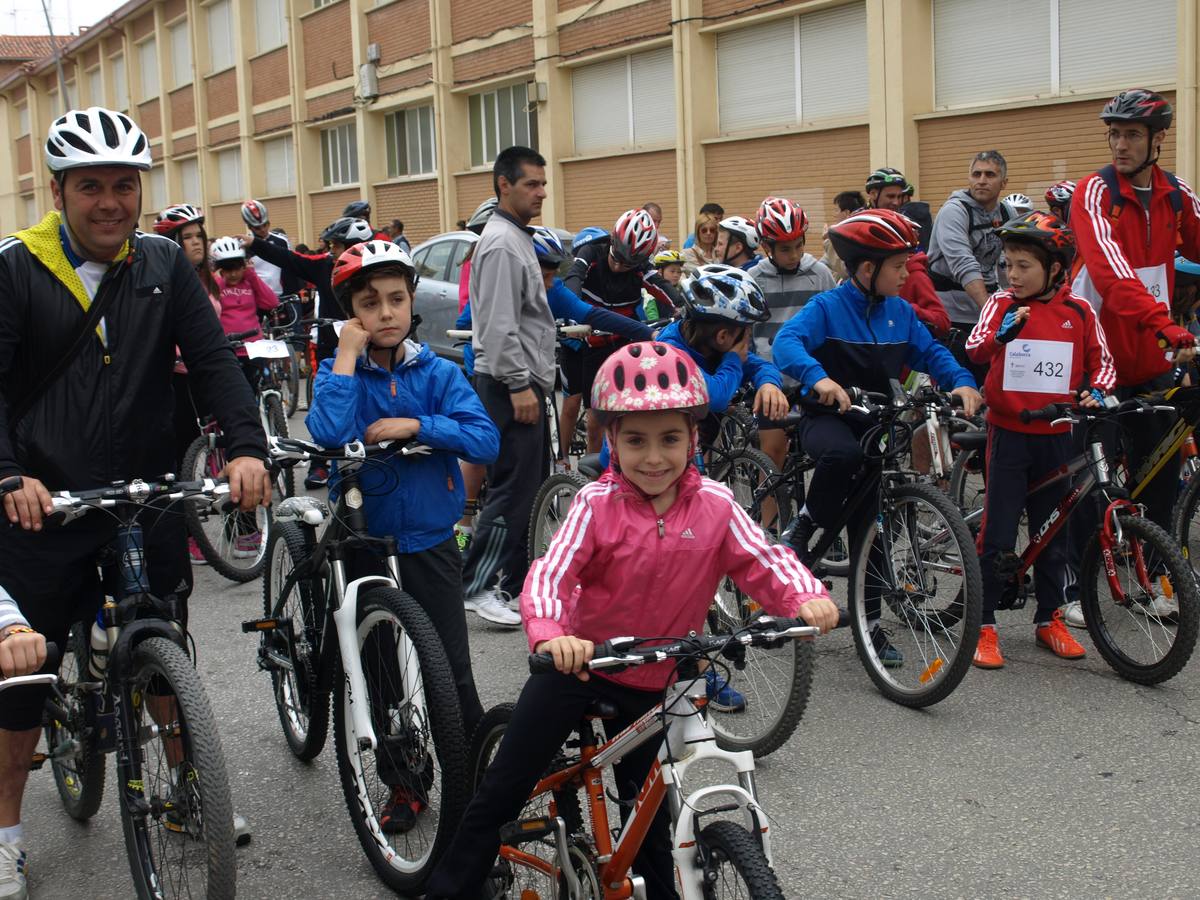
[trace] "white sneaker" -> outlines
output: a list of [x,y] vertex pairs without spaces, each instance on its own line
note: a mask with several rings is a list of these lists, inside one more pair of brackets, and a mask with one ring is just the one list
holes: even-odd
[[466,610],[472,611],[488,622],[507,627],[519,627],[523,623],[520,614],[510,609],[498,592],[490,590],[466,600],[464,604]]
[[1082,611],[1081,601],[1072,601],[1062,607],[1063,615],[1063,620],[1068,625],[1075,628],[1086,628],[1086,623]]
[[1173,596],[1168,597],[1163,594],[1161,588],[1156,588],[1153,593],[1153,599],[1147,603],[1135,603],[1129,608],[1133,611],[1148,617],[1162,619],[1177,620],[1179,611],[1179,603],[1177,598]]
[[26,852],[15,844],[0,842],[0,900],[25,900],[28,896],[26,880],[28,862]]

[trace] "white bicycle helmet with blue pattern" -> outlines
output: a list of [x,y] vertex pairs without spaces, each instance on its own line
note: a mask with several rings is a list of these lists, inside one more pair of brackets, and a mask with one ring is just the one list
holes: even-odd
[[709,264],[700,267],[694,276],[685,277],[679,286],[689,319],[726,320],[732,323],[746,325],[769,321],[770,309],[760,288],[752,276],[737,267],[720,264]]

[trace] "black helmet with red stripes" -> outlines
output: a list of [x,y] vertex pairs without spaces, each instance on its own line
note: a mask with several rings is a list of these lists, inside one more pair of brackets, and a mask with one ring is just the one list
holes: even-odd
[[1107,124],[1115,122],[1124,122],[1139,123],[1147,125],[1151,133],[1169,128],[1173,120],[1173,107],[1162,95],[1144,88],[1132,88],[1118,94],[1106,103],[1099,117]]

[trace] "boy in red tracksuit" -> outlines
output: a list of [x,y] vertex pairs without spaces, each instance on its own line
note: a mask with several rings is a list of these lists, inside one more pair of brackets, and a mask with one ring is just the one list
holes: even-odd
[[[1009,221],[999,228],[1008,265],[1010,288],[991,295],[965,345],[973,362],[990,365],[985,386],[988,409],[987,484],[981,538],[981,571],[984,585],[983,624],[973,663],[982,668],[1002,668],[994,613],[1007,581],[996,569],[999,558],[1014,551],[1021,510],[1026,508],[1031,532],[1044,523],[1070,487],[1066,481],[1026,496],[1029,485],[1068,462],[1072,445],[1069,425],[1040,421],[1021,423],[1019,412],[1057,402],[1078,402],[1081,406],[1096,407],[1117,376],[1098,320],[1087,301],[1074,295],[1065,279],[1075,252],[1074,238],[1064,222],[1045,213],[1033,212]],[[1067,577],[1065,536],[1062,532],[1048,544],[1035,565],[1035,635],[1038,643],[1064,659],[1078,659],[1086,654],[1061,620]]]

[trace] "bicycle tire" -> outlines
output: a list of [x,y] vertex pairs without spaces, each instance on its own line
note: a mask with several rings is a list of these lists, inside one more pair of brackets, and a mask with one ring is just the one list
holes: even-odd
[[284,373],[280,379],[280,386],[281,394],[284,400],[284,408],[285,416],[289,419],[296,413],[299,403],[299,370],[294,352],[285,360],[280,363]]
[[[974,542],[958,510],[946,495],[931,485],[910,482],[885,488],[884,514],[870,520],[853,546],[848,598],[851,623],[857,652],[868,674],[882,694],[897,704],[919,709],[941,701],[956,689],[970,667],[978,640],[982,611],[982,581]],[[915,564],[906,564],[902,572],[913,579],[880,599],[879,618],[872,625],[865,593],[865,583],[872,547],[881,534],[880,521],[891,530],[897,524],[912,543],[913,527],[920,537],[920,523],[896,521],[897,504],[923,504],[932,509],[943,524],[927,527],[929,541],[918,541],[923,553],[936,542],[950,554],[936,564],[961,577],[961,583],[948,591],[938,592],[936,569],[926,567],[924,558],[913,557]],[[888,665],[884,658],[889,645],[903,654],[900,666]],[[895,575],[897,563],[894,558],[882,567]],[[917,675],[907,683],[901,680],[906,668]]]
[[[715,733],[718,746],[729,751],[751,750],[757,758],[766,756],[782,747],[793,735],[801,720],[811,693],[814,664],[813,644],[807,641],[788,641],[774,650],[747,648],[745,669],[732,673],[731,683],[746,699],[746,710],[734,712],[719,712],[710,701],[707,718]],[[728,634],[744,627],[761,607],[740,592],[730,579],[725,578],[707,615],[706,623],[713,634]]]
[[[372,658],[364,658],[363,667],[373,724],[380,750],[360,752],[352,725],[349,697],[344,675],[335,680],[342,688],[334,692],[334,734],[340,780],[350,817],[361,846],[381,881],[403,895],[419,891],[456,830],[470,795],[466,740],[454,679],[438,633],[420,606],[409,595],[390,587],[372,587],[359,596],[356,631],[360,655],[366,656],[377,651],[389,652],[383,641],[394,646],[398,637],[410,641],[418,672],[384,672],[383,655],[378,658],[380,679],[372,678]],[[420,797],[430,801],[435,788],[440,792],[435,824],[429,821],[434,802],[425,803],[412,829],[394,835],[403,846],[395,846],[383,831],[378,813],[393,791],[384,781],[381,767],[388,767]],[[390,675],[419,679],[411,696],[400,697],[404,691]],[[404,705],[388,712],[389,696]],[[379,786],[374,792],[367,780],[378,775]],[[424,815],[426,826],[434,824],[431,838],[420,822]],[[413,837],[420,843],[420,853],[411,850]],[[404,732],[388,737],[388,728]],[[398,758],[401,749],[408,758]]]
[[[1119,520],[1124,537],[1131,535],[1141,544],[1144,561],[1148,549],[1153,555],[1146,563],[1147,568],[1165,567],[1179,608],[1174,625],[1166,619],[1138,611],[1136,601],[1125,608],[1101,600],[1097,585],[1099,578],[1107,578],[1101,567],[1099,529],[1085,548],[1080,571],[1081,585],[1079,598],[1087,628],[1097,649],[1106,662],[1124,679],[1144,685],[1159,684],[1179,673],[1192,655],[1200,626],[1200,593],[1193,570],[1181,551],[1164,529],[1141,516],[1120,513]],[[1116,637],[1118,626],[1132,624],[1131,631],[1149,638],[1154,645],[1154,634],[1172,638],[1169,648],[1154,662],[1142,662],[1132,656],[1129,647]],[[1114,570],[1120,567],[1114,559]]]
[[[70,817],[78,821],[86,821],[95,815],[102,803],[105,786],[105,754],[95,749],[93,737],[94,719],[90,713],[93,694],[82,692],[72,686],[78,682],[90,680],[88,673],[89,647],[89,628],[83,621],[72,626],[59,670],[59,683],[71,721],[63,723],[48,715],[44,728],[45,737],[56,787],[65,809]],[[78,749],[68,756],[60,756],[55,752],[63,741],[74,741]]]
[[[260,577],[265,566],[265,550],[270,531],[271,513],[269,507],[260,507],[253,513],[260,538],[257,556],[239,560],[232,556],[237,532],[250,526],[241,517],[250,515],[234,511],[224,514],[212,511],[208,507],[193,503],[184,503],[184,516],[190,536],[194,539],[205,559],[214,570],[229,580],[243,584]],[[201,434],[190,445],[182,463],[183,479],[192,480],[214,476],[224,464],[223,453],[219,447],[210,451],[207,435]]]
[[[960,510],[964,517],[982,508],[985,492],[982,468],[979,464],[979,452],[973,449],[957,452],[952,463],[948,489],[948,494],[952,501]],[[978,517],[972,517],[967,525],[973,533],[977,532],[980,524]],[[979,480],[978,486],[972,485],[975,479]]]
[[[276,437],[289,438],[289,430],[283,405],[279,397],[269,395],[264,398],[265,411],[268,428],[268,437]],[[282,466],[276,478],[276,486],[285,498],[294,496],[296,491],[294,466]]]
[[289,671],[275,667],[270,668],[273,696],[285,738],[291,752],[300,760],[309,762],[320,754],[326,742],[329,723],[331,687],[322,684],[319,676],[320,632],[325,614],[317,598],[324,598],[324,586],[318,578],[302,580],[295,585],[291,597],[276,597],[280,586],[297,564],[312,554],[312,534],[294,522],[285,522],[278,525],[269,538],[263,582],[264,616],[289,619],[292,623],[293,639],[301,648],[299,658],[290,652],[291,645],[278,630],[262,633],[263,645],[286,657],[293,668]]
[[[791,518],[791,498],[774,464],[766,454],[754,447],[745,447],[714,462],[711,478],[723,484],[732,491],[737,502],[758,525],[770,536],[777,539]],[[765,523],[761,522],[763,502],[770,497],[775,501],[777,513],[772,521]]]
[[528,559],[531,564],[545,552],[550,542],[565,518],[575,495],[590,483],[586,477],[576,472],[553,474],[545,480],[535,496],[528,528],[527,545]]
[[1176,535],[1181,550],[1195,571],[1200,575],[1200,523],[1197,519],[1200,503],[1200,478],[1189,477],[1182,491],[1174,512],[1174,520],[1172,524],[1172,534]]
[[716,448],[726,453],[733,453],[745,448],[754,449],[750,437],[754,429],[754,416],[745,406],[738,404],[731,404],[721,416],[716,437],[713,443]]
[[[121,687],[127,703],[140,714],[149,707],[150,682],[167,687],[174,698],[179,721],[158,727],[169,734],[176,725],[184,755],[177,768],[187,765],[186,792],[178,792],[164,748],[160,762],[167,763],[166,778],[151,773],[154,755],[147,749],[139,774],[150,813],[142,818],[134,814],[124,796],[119,805],[133,882],[139,898],[192,896],[193,880],[203,872],[205,891],[200,895],[212,900],[235,897],[236,870],[233,817],[227,772],[219,735],[210,704],[190,659],[178,645],[164,637],[149,637],[133,649],[133,677]],[[182,851],[185,862],[190,854],[197,863],[180,877],[173,877],[163,860],[169,850]],[[165,824],[171,809],[181,817],[186,836],[170,832]],[[183,894],[174,891],[182,879]]]
[[[703,889],[706,900],[717,900],[724,897],[748,897],[752,900],[782,900],[784,895],[774,871],[767,860],[760,844],[750,832],[740,825],[731,821],[719,820],[711,822],[700,831],[697,839],[704,849],[701,855],[710,858],[718,870],[714,873],[717,877],[711,881],[705,876]],[[724,889],[725,881],[719,869],[721,863],[728,863],[739,884],[744,885],[744,891],[735,884],[733,890]]]

